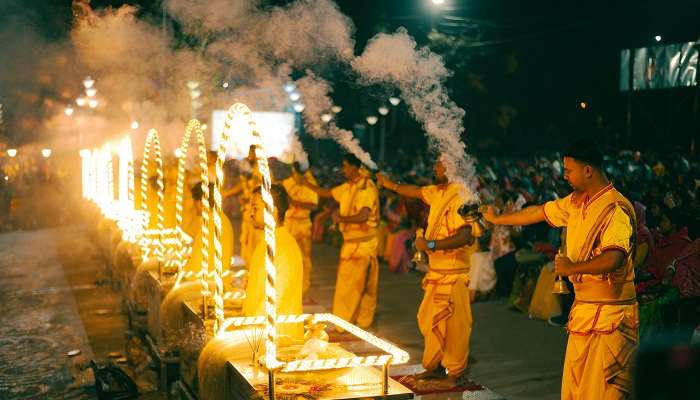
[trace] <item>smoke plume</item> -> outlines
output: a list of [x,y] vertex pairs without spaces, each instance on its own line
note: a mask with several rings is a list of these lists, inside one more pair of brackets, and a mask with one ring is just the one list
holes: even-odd
[[445,66],[440,56],[433,53],[426,47],[418,48],[415,41],[404,28],[400,28],[393,34],[377,34],[367,45],[362,55],[352,61],[352,66],[361,76],[361,80],[371,84],[391,84],[399,88],[402,96],[416,120],[421,123],[430,140],[429,144],[439,151],[441,160],[446,167],[448,177],[451,182],[463,182],[468,189],[464,201],[470,202],[477,201],[474,161],[465,151],[465,145],[461,140],[461,135],[464,131],[463,122],[465,111],[455,104],[449,97],[443,82],[450,76],[450,72]]

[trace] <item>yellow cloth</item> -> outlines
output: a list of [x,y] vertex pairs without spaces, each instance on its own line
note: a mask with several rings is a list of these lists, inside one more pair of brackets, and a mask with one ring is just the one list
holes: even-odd
[[241,175],[240,182],[242,189],[240,200],[241,206],[241,235],[239,239],[240,245],[240,254],[246,263],[246,266],[250,264],[252,253],[257,245],[263,239],[262,230],[254,228],[252,223],[253,219],[252,210],[250,200],[254,191],[261,183],[257,173],[251,176]]
[[[302,253],[294,238],[284,225],[275,229],[275,252],[277,311],[278,315],[302,314]],[[265,268],[266,248],[266,243],[262,242],[258,244],[253,253],[248,278],[248,282],[246,290],[246,298],[243,304],[243,315],[248,316],[265,315],[265,292],[266,272]],[[277,333],[299,339],[303,337],[303,326],[299,324],[280,324]]]
[[378,242],[376,232],[376,228],[378,224],[378,190],[371,180],[362,178],[355,181],[342,184],[332,189],[332,195],[339,204],[339,211],[341,216],[350,216],[358,214],[365,207],[370,208],[370,216],[367,222],[361,223],[342,223],[339,227],[344,239],[341,249],[332,312],[336,315],[363,328],[369,327],[372,323],[376,307],[377,286],[379,273],[378,269],[377,254]]
[[372,180],[365,178],[361,178],[351,182],[347,182],[333,188],[331,191],[333,197],[339,204],[339,212],[340,216],[352,216],[356,215],[364,208],[370,208],[370,215],[368,220],[363,223],[343,223],[339,224],[339,228],[343,236],[344,240],[366,239],[370,236],[376,237],[376,230],[379,220],[379,208],[378,191]]
[[[231,259],[233,252],[233,244],[234,236],[232,226],[227,216],[223,214],[221,215],[222,225],[222,235],[221,239],[222,251],[222,259],[223,271],[229,270]],[[194,241],[192,248],[192,254],[185,267],[185,271],[190,271],[197,273],[201,271],[202,255],[202,247],[201,224],[200,222]],[[215,253],[214,242],[214,220],[210,215],[209,226],[209,271],[213,271],[215,267],[214,262]]]
[[[175,227],[175,216],[176,194],[176,189],[174,184],[172,185],[167,185],[164,192],[163,214],[164,222],[164,228],[171,228]],[[149,229],[157,229],[158,213],[158,198],[157,191],[154,189],[149,187],[148,194],[147,203],[149,215]]]
[[[303,260],[303,294],[307,292],[310,286],[310,279],[312,267],[311,254],[311,239],[312,223],[310,217],[311,210],[304,208],[291,205],[285,214],[285,224],[301,249]],[[282,182],[290,200],[318,205],[318,195],[306,186],[298,184],[293,177],[289,177]],[[316,184],[316,180],[308,169],[304,174],[304,178],[309,182]]]
[[[429,252],[429,269],[422,283],[424,294],[417,316],[419,328],[425,339],[422,365],[427,370],[432,370],[442,364],[451,376],[459,376],[467,366],[469,343],[472,327],[472,318],[469,291],[469,262],[471,253],[478,246],[464,246],[457,249]],[[452,236],[467,223],[457,212],[462,203],[459,192],[464,189],[457,184],[424,186],[421,190],[422,199],[430,208],[426,233],[426,240],[441,240]]]
[[632,360],[637,347],[639,318],[635,295],[633,261],[636,228],[633,205],[610,184],[590,199],[572,195],[545,204],[544,209],[546,220],[555,227],[567,227],[565,254],[574,262],[588,261],[610,248],[626,253],[624,264],[617,270],[609,274],[594,275],[586,274],[570,276],[574,285],[576,300],[570,313],[567,328],[569,334],[562,381],[562,399],[617,399],[630,397]]
[[561,315],[561,299],[559,295],[552,293],[556,275],[553,269],[553,263],[550,262],[542,267],[528,308],[528,312],[531,317],[546,320],[553,316]]

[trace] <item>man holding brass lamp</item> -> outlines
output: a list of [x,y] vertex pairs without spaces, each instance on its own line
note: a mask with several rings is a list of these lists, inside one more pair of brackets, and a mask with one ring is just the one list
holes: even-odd
[[555,273],[570,278],[575,290],[575,301],[566,327],[569,334],[563,372],[561,399],[619,399],[631,397],[631,377],[632,363],[637,346],[639,318],[635,292],[633,263],[635,246],[636,222],[633,205],[614,188],[605,175],[602,165],[602,155],[590,140],[579,140],[566,151],[563,158],[564,177],[575,191],[566,197],[511,213],[496,215],[493,207],[487,207],[483,214],[484,220],[499,225],[526,225],[546,221],[553,227],[566,227],[566,254],[559,254],[555,260]]
[[459,183],[449,183],[445,174],[445,166],[438,160],[434,167],[435,184],[422,187],[395,183],[382,174],[377,174],[378,184],[403,196],[420,199],[430,207],[426,232],[424,236],[418,231],[415,246],[418,251],[427,252],[428,256],[429,269],[423,280],[424,297],[419,308],[417,316],[419,328],[424,337],[424,350],[422,364],[426,371],[415,377],[419,379],[447,379],[459,384],[467,365],[472,322],[469,288],[469,245],[473,244],[472,225],[458,212],[464,203],[461,194],[467,190]]

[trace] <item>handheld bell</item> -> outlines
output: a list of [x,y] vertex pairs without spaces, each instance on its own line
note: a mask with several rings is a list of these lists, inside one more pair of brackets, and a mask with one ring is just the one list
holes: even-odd
[[[415,264],[427,264],[428,262],[428,258],[427,254],[423,251],[417,250],[414,253],[411,261]],[[416,238],[421,237],[423,237],[424,233],[423,229],[419,228],[416,232]]]
[[561,276],[557,276],[555,280],[552,292],[554,294],[563,295],[571,293],[566,284],[566,283]]
[[[555,280],[554,285],[552,292],[553,294],[557,294],[562,295],[569,294],[570,292],[566,283],[560,275],[557,275]],[[559,250],[559,255],[563,255],[566,254],[566,228],[563,228],[561,234],[561,244]]]

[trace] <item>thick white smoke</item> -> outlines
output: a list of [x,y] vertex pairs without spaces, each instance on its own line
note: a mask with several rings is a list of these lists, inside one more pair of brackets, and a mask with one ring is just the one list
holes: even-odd
[[474,159],[467,155],[461,137],[464,130],[463,121],[466,112],[455,104],[449,97],[443,81],[450,76],[450,71],[446,68],[440,56],[433,53],[426,47],[418,48],[417,44],[404,28],[400,28],[393,34],[377,34],[367,45],[362,55],[353,60],[352,66],[360,74],[363,81],[374,84],[379,83],[394,85],[400,89],[402,97],[417,121],[421,123],[430,139],[430,144],[439,150],[441,160],[446,167],[449,180],[453,182],[463,182],[469,191],[464,194],[466,202],[477,201]]
[[300,79],[295,82],[304,100],[305,108],[303,112],[306,130],[313,136],[318,139],[326,138],[335,140],[347,151],[353,154],[364,164],[372,169],[377,169],[376,164],[372,160],[370,154],[363,150],[359,142],[350,131],[340,128],[332,121],[325,123],[321,120],[321,115],[325,113],[330,113],[333,104],[330,96],[331,88],[328,82],[319,78],[307,71],[307,76]]

